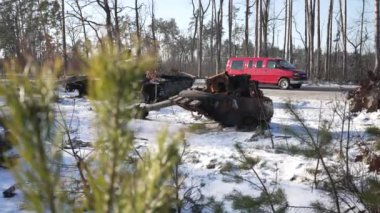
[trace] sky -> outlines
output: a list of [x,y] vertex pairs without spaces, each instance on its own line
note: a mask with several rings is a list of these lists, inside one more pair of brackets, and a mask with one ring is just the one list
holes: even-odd
[[[189,23],[192,16],[192,7],[191,0],[156,0],[156,14],[157,18],[169,19],[174,18],[182,32],[187,32]],[[362,0],[347,0],[348,26],[348,32],[349,36],[353,41],[356,36],[356,33],[359,29],[359,20],[362,7]],[[304,0],[293,0],[294,9],[293,10],[297,25],[298,30],[303,34],[304,16]],[[370,39],[373,39],[373,19],[374,9],[373,11],[374,0],[364,0],[366,4],[365,7],[365,16],[369,21],[367,28]],[[325,38],[328,12],[329,0],[321,0],[321,20],[322,42]],[[278,23],[279,26],[275,38],[275,45],[279,45],[281,46],[283,34],[283,25],[280,20]],[[239,12],[240,16],[241,24],[243,24],[244,6],[246,0],[234,0],[234,5],[241,8]],[[277,14],[283,7],[284,0],[272,0],[271,3],[274,7]],[[295,45],[302,45],[301,39],[295,30],[295,25],[293,25],[293,36]],[[254,15],[251,15],[250,19],[251,33],[251,39],[253,36]],[[227,14],[227,4],[228,0],[224,0],[225,7],[224,12],[225,19],[224,24],[226,24]],[[336,16],[339,9],[338,0],[335,0],[334,12]],[[207,0],[203,0],[204,4],[206,4]],[[332,31],[336,34],[336,28]],[[333,25],[337,25],[335,21]],[[224,26],[226,30],[228,26]],[[210,19],[210,14],[207,19]]]

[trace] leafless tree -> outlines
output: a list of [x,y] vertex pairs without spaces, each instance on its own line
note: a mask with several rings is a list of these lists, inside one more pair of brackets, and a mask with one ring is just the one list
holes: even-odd
[[217,23],[216,17],[217,17],[216,7],[216,3],[215,0],[211,0],[211,24],[210,29],[211,33],[210,38],[210,70],[213,70],[214,68],[214,54],[215,54],[214,50],[214,46],[215,28],[216,28],[215,26]]
[[293,60],[292,54],[293,50],[293,41],[292,39],[293,35],[292,33],[293,29],[292,24],[293,26],[293,1],[289,0],[286,0],[285,3],[285,21],[284,19],[285,24],[284,43],[284,58],[292,62]]
[[[360,24],[360,40],[361,42],[359,47],[359,67],[361,67],[362,63],[362,55],[363,43],[365,42],[362,42],[364,40],[363,37],[364,20],[365,6],[366,1],[364,0],[362,2],[362,5],[361,17]],[[364,74],[361,71],[360,75]],[[362,70],[361,68],[360,70]]]
[[377,73],[380,73],[380,65],[379,67],[380,59],[380,22],[380,17],[379,0],[375,0],[375,45],[376,59],[374,71]]
[[198,24],[199,14],[198,9],[195,4],[193,0],[192,1],[193,15],[194,29],[192,37],[191,48],[191,64],[193,67],[194,61],[194,54],[196,38],[198,31]]
[[219,3],[219,8],[217,13],[216,22],[216,27],[217,31],[216,36],[216,50],[217,54],[216,65],[216,72],[217,74],[220,70],[222,66],[221,61],[221,57],[222,41],[223,23],[223,6],[224,0],[220,0]]
[[141,5],[139,5],[138,0],[135,0],[134,11],[135,9],[135,19],[136,31],[137,47],[137,56],[140,57],[141,53],[141,29],[139,17],[139,11],[141,7]]
[[112,21],[112,13],[109,2],[108,0],[96,0],[97,3],[102,9],[105,13],[106,17],[106,24],[107,36],[111,43],[113,40],[113,35],[112,37],[113,32]]
[[285,11],[284,28],[284,36],[283,51],[284,49],[283,58],[287,59],[285,58],[287,58],[287,53],[286,51],[287,47],[287,40],[288,36],[286,35],[288,35],[287,30],[288,32],[288,18],[289,20],[288,13],[288,1],[290,0],[285,0]]
[[308,25],[308,39],[309,43],[308,47],[309,67],[309,71],[312,78],[315,78],[316,76],[314,65],[315,60],[314,59],[314,46],[315,26],[315,6],[316,0],[309,0],[309,1],[306,6],[307,6],[307,11],[308,19],[307,17]]
[[229,0],[228,3],[228,56],[231,57],[232,55],[232,32],[233,16],[233,0]]
[[65,4],[64,0],[62,0],[61,3],[61,7],[62,13],[61,11],[62,27],[62,40],[63,52],[64,70],[64,76],[66,76],[67,66],[67,54],[66,37],[66,29],[65,16],[66,18],[65,9]]
[[332,41],[332,34],[333,14],[334,0],[330,0],[328,14],[327,30],[326,39],[326,48],[324,73],[324,78],[328,80],[329,78],[330,80],[331,67],[330,63],[331,63]]
[[[347,65],[347,0],[344,0],[344,4],[343,6],[342,0],[339,0],[339,6],[340,24],[340,29],[343,47],[343,61],[342,68],[343,79],[346,79]],[[343,7],[344,5],[344,9]]]
[[[207,5],[205,9],[202,2],[202,0],[199,0],[198,3],[198,11],[197,9],[198,15],[198,33],[197,52],[197,73],[198,77],[201,77],[202,75],[202,69],[203,51],[203,36],[204,18],[206,13],[209,8],[211,1],[209,0]],[[194,5],[194,1],[192,0],[192,4]]]
[[246,56],[248,56],[250,55],[249,46],[249,17],[251,13],[251,11],[250,11],[253,6],[254,5],[250,5],[250,0],[246,0],[246,4],[245,19],[245,32],[244,47],[244,51]]
[[262,15],[261,22],[261,29],[262,47],[263,45],[262,53],[264,56],[268,56],[268,32],[269,18],[270,0],[262,0],[261,7],[261,17]]
[[118,3],[118,0],[114,0],[113,10],[114,10],[114,28],[114,34],[117,46],[119,50],[120,50],[122,46],[120,30],[120,18],[119,14],[120,10]]
[[261,8],[262,0],[256,0],[255,11],[256,15],[255,26],[255,56],[258,57],[260,56],[261,52],[261,45],[262,41],[261,34],[261,17],[262,12]]
[[316,66],[317,77],[320,78],[321,76],[320,64],[321,62],[321,56],[322,52],[321,47],[321,27],[320,10],[320,0],[317,0],[317,34],[317,51]]
[[153,48],[154,54],[157,54],[157,44],[155,24],[155,1],[153,0],[151,0],[151,28],[152,36]]

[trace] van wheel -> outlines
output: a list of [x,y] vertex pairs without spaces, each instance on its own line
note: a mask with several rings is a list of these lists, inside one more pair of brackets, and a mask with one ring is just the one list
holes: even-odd
[[286,78],[281,78],[278,83],[278,86],[282,89],[289,89],[290,85],[289,80]]

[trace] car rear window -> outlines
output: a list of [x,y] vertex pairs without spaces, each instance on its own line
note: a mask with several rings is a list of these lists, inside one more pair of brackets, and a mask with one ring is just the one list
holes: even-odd
[[237,61],[233,61],[231,65],[231,69],[234,70],[243,70],[243,60],[235,60]]

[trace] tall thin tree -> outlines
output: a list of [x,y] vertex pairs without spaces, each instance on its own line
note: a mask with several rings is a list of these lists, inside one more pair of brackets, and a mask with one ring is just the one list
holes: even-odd
[[228,56],[231,57],[232,55],[232,32],[233,16],[233,0],[229,0],[228,3]]
[[135,0],[135,5],[134,9],[135,11],[135,20],[136,30],[137,48],[137,56],[140,57],[141,53],[141,33],[140,20],[139,13],[140,7],[138,3],[138,0]]
[[249,17],[251,13],[250,10],[253,5],[250,5],[250,0],[246,0],[246,4],[245,19],[245,29],[244,36],[245,34],[244,41],[244,52],[246,56],[248,56],[250,55],[249,46]]
[[342,76],[344,80],[346,80],[347,64],[347,29],[346,25],[347,17],[347,2],[348,1],[344,0],[344,4],[343,6],[342,0],[339,0],[339,6],[340,24],[340,28],[342,43],[343,47],[343,51],[342,70]]
[[222,40],[223,26],[223,10],[224,0],[220,0],[219,3],[219,8],[217,14],[217,22],[216,26],[217,30],[216,39],[216,52],[217,56],[216,61],[216,75],[220,71],[222,66],[221,61]]
[[155,0],[151,0],[151,26],[152,38],[153,48],[154,54],[157,54],[157,41],[156,36],[155,19]]
[[62,20],[62,40],[63,52],[64,70],[64,76],[66,76],[66,73],[68,66],[67,50],[66,43],[66,33],[65,10],[65,4],[64,0],[62,0],[61,3],[61,8],[62,12],[61,16]]
[[333,12],[334,0],[330,0],[328,14],[327,32],[326,37],[326,52],[325,56],[324,73],[324,78],[325,80],[329,80],[330,79],[331,63],[332,42],[332,29],[333,19],[332,21],[333,16]]
[[376,53],[374,72],[379,74],[380,72],[380,65],[379,67],[380,59],[380,22],[380,10],[379,5],[380,7],[379,0],[375,0],[375,55]]

